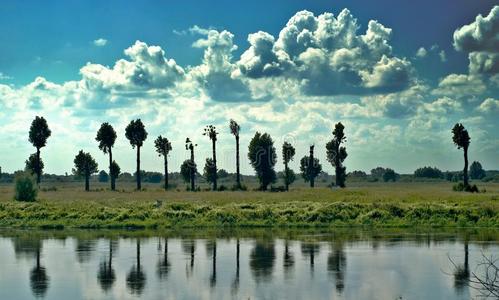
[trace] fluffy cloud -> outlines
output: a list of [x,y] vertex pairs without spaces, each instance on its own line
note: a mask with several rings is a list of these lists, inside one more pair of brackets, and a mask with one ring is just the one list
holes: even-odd
[[422,58],[426,57],[428,52],[424,47],[420,47],[417,51],[416,53],[416,57]]
[[271,35],[265,32],[260,32],[249,35],[248,40],[251,46],[242,55],[238,63],[240,73],[250,78],[258,78],[276,76],[295,79],[301,86],[305,95],[328,95],[381,93],[399,91],[407,88],[411,82],[412,67],[408,61],[402,58],[393,57],[389,41],[392,30],[375,21],[371,20],[364,35],[357,35],[359,27],[356,20],[348,10],[344,9],[336,18],[330,13],[326,13],[316,16],[308,11],[302,11],[295,14],[280,32],[277,40]]
[[454,33],[454,46],[457,50],[469,53],[469,72],[475,74],[499,74],[499,6],[495,6],[486,17],[478,15],[473,23],[464,26],[458,29]]
[[102,47],[106,46],[108,42],[107,40],[103,38],[100,38],[95,40],[94,39],[93,44],[98,47]]
[[478,111],[483,113],[490,114],[499,113],[499,100],[494,99],[492,98],[488,98],[481,103],[477,109]]
[[473,23],[464,26],[456,30],[453,35],[454,41],[454,47],[458,50],[466,52],[486,51],[493,52],[497,52],[499,48],[499,35],[497,34],[499,31],[499,6],[495,6],[490,12],[488,16],[484,17],[482,15],[478,15]]
[[113,69],[99,64],[93,64],[89,63],[80,70],[84,83],[91,90],[107,89],[125,90],[142,89],[166,88],[173,85],[184,76],[184,70],[176,64],[175,60],[165,58],[165,52],[158,46],[148,46],[145,42],[136,41],[136,43],[123,52],[130,60],[121,59],[116,62]]
[[482,94],[486,91],[486,86],[482,80],[479,76],[468,75],[464,74],[450,74],[444,78],[440,81],[437,88],[433,90],[433,94],[439,95],[452,96],[462,97],[467,96],[474,96]]

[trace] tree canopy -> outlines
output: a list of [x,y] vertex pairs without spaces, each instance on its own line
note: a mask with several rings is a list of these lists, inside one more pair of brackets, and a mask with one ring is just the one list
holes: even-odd
[[74,160],[75,168],[75,174],[78,175],[85,176],[89,176],[92,174],[96,173],[98,170],[98,165],[92,156],[88,153],[83,152],[83,150],[80,150],[78,154],[76,156]]
[[38,158],[36,153],[32,153],[25,162],[25,170],[30,172],[32,175],[37,174],[42,174],[44,168],[44,164],[42,158]]
[[42,117],[36,116],[34,120],[32,121],[29,132],[29,140],[32,145],[38,149],[43,147],[46,146],[47,139],[51,136],[51,131],[48,126],[47,122],[44,117]]
[[172,149],[171,143],[166,137],[162,137],[161,134],[154,142],[156,150],[159,156],[168,156],[169,153]]
[[127,126],[125,130],[125,135],[128,140],[129,140],[132,147],[140,147],[144,144],[143,143],[147,138],[148,134],[143,123],[142,123],[141,119],[136,119],[138,120],[132,120]]
[[256,132],[254,136],[250,142],[248,149],[248,157],[251,165],[254,169],[259,180],[261,189],[266,190],[268,185],[276,181],[276,173],[274,169],[277,160],[277,156],[273,141],[269,134],[266,133],[262,134],[260,132]]
[[332,133],[334,138],[326,144],[327,155],[327,159],[335,169],[336,181],[336,185],[341,187],[345,187],[346,173],[346,167],[343,166],[343,163],[347,156],[347,152],[345,147],[341,146],[342,143],[346,142],[346,137],[344,133],[344,125],[340,122],[335,125],[335,128]]
[[479,161],[473,161],[471,165],[470,166],[469,174],[471,179],[483,179],[486,175],[486,173]]
[[100,128],[97,133],[96,139],[99,143],[99,149],[103,151],[104,153],[108,153],[113,146],[117,137],[116,133],[114,129],[109,123],[105,122],[106,123],[102,123]]

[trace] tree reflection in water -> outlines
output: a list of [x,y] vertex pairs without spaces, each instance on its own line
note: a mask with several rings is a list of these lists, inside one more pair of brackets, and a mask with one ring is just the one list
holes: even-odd
[[344,281],[346,269],[346,255],[343,248],[343,244],[333,244],[332,247],[332,251],[328,257],[327,266],[328,271],[331,277],[335,278],[335,284],[337,292],[340,293],[343,291],[345,285]]
[[[158,278],[167,280],[171,265],[168,259],[168,240],[169,239],[165,238],[164,251],[163,257],[160,257],[160,258],[159,262],[158,260],[157,269]],[[159,250],[161,250],[161,242],[160,240],[158,247]]]
[[213,288],[216,284],[216,264],[217,248],[217,244],[216,240],[211,240],[207,241],[206,246],[207,255],[212,257],[212,270],[210,278],[210,287]]
[[137,295],[141,295],[145,286],[146,278],[145,274],[142,270],[140,262],[140,239],[137,239],[137,243],[136,264],[132,268],[128,274],[126,279],[126,283],[131,293]]
[[273,272],[275,259],[275,250],[274,246],[273,241],[269,240],[270,241],[256,241],[256,244],[250,253],[250,267],[253,276],[256,282],[266,281],[270,280]]
[[112,266],[113,250],[113,245],[114,243],[110,238],[109,243],[109,256],[108,260],[105,259],[100,263],[98,272],[97,277],[99,283],[102,289],[107,293],[112,287],[116,279],[115,271],[114,270]]
[[95,249],[96,244],[96,240],[94,239],[77,239],[76,242],[76,249],[75,249],[77,257],[77,261],[81,264],[90,261],[92,254]]
[[41,266],[40,259],[41,246],[36,249],[36,266],[31,270],[30,277],[30,281],[31,289],[35,297],[44,297],[48,289],[49,283],[49,278],[46,271],[45,267]]
[[236,271],[234,280],[232,284],[232,288],[231,290],[233,295],[237,294],[238,290],[239,290],[240,266],[240,242],[238,238],[236,241]]
[[454,285],[457,291],[460,293],[464,292],[465,288],[469,286],[470,273],[468,261],[469,250],[468,245],[468,240],[464,240],[464,264],[462,265],[455,265],[454,278]]
[[181,240],[181,244],[183,252],[187,255],[190,255],[190,267],[188,268],[186,264],[186,276],[189,277],[192,275],[194,266],[195,256],[195,240],[189,239],[185,240]]
[[290,278],[290,275],[295,263],[294,255],[290,252],[289,248],[289,244],[288,240],[286,240],[284,246],[284,247],[283,268],[285,277],[288,279]]
[[313,276],[314,269],[315,259],[315,254],[319,252],[320,249],[318,244],[313,242],[303,242],[301,245],[301,250],[302,254],[306,257],[308,256],[310,260],[310,269]]

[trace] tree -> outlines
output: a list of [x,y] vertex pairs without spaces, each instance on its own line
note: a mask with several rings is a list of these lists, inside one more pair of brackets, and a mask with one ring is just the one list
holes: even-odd
[[306,182],[310,182],[310,187],[314,187],[315,183],[315,179],[319,174],[322,170],[322,167],[317,158],[314,158],[314,146],[313,144],[310,148],[309,156],[304,156],[300,161],[300,169],[302,176]]
[[148,135],[148,134],[141,120],[137,119],[138,120],[132,120],[126,128],[125,131],[126,138],[129,140],[133,148],[137,147],[137,168],[136,172],[137,190],[141,190],[140,155],[140,149],[142,146]]
[[98,171],[98,165],[92,156],[88,153],[83,152],[81,149],[74,159],[75,168],[73,172],[77,175],[84,176],[85,178],[85,191],[89,191],[89,182],[90,176]]
[[435,178],[443,178],[444,176],[442,172],[442,171],[435,167],[429,167],[424,166],[426,167],[419,168],[415,170],[414,175],[416,177]]
[[169,153],[172,149],[171,143],[167,138],[160,135],[155,141],[154,143],[155,143],[156,150],[159,155],[164,157],[164,168],[165,184],[164,189],[167,190],[168,188],[168,157]]
[[371,176],[374,178],[382,178],[384,173],[386,172],[386,169],[382,167],[377,167],[373,169],[371,169]]
[[240,166],[239,141],[239,137],[240,127],[238,123],[232,119],[231,118],[229,125],[231,133],[235,136],[236,142],[236,180],[237,188],[241,190],[240,173]]
[[194,149],[197,145],[198,144],[193,144],[191,140],[188,138],[186,138],[185,146],[186,150],[190,151],[190,159],[188,167],[189,173],[190,183],[191,187],[191,191],[195,191],[195,175],[197,170],[195,162],[194,153]]
[[345,186],[346,174],[346,167],[343,166],[343,163],[347,156],[346,148],[341,146],[342,143],[346,142],[346,138],[344,132],[344,127],[341,122],[340,122],[335,125],[335,128],[332,133],[334,138],[326,144],[327,155],[327,159],[332,165],[335,169],[336,185],[342,188],[346,187]]
[[[46,146],[47,139],[51,136],[51,131],[48,126],[46,120],[42,117],[36,116],[34,120],[32,121],[29,132],[29,140],[32,145],[36,148],[36,159],[33,163],[38,165],[41,164],[40,149]],[[37,170],[36,174],[37,178],[36,180],[38,186],[41,181],[41,176],[43,167],[38,166],[34,168]]]
[[214,171],[212,174],[212,178],[213,190],[216,191],[217,189],[217,169],[216,148],[216,144],[218,132],[216,131],[216,127],[212,125],[209,125],[205,127],[203,135],[208,136],[212,142],[212,160],[213,166],[211,167]]
[[481,179],[485,177],[486,176],[486,172],[483,170],[482,166],[478,161],[474,161],[470,166],[469,174],[471,179]]
[[98,181],[101,182],[107,182],[109,180],[109,176],[107,172],[103,170],[101,170],[98,175]]
[[203,174],[207,182],[212,183],[212,184],[216,181],[217,175],[217,171],[214,163],[212,159],[211,158],[207,158],[206,161],[204,168],[204,174]]
[[33,176],[35,173],[38,177],[38,174],[42,174],[44,168],[44,164],[42,159],[36,154],[38,153],[34,153],[29,156],[29,157],[25,162],[25,170],[30,172]]
[[113,160],[110,167],[110,176],[111,176],[116,179],[118,178],[121,172],[121,170],[118,164]]
[[464,165],[463,174],[463,182],[465,187],[469,187],[468,178],[468,148],[470,144],[470,137],[467,130],[465,128],[461,123],[456,123],[452,130],[453,136],[452,138],[454,143],[457,147],[459,149],[463,148],[464,156],[464,161],[465,161]]
[[293,183],[295,179],[295,175],[293,171],[289,169],[289,165],[288,167],[289,162],[293,160],[295,153],[296,152],[294,147],[288,142],[284,142],[282,148],[282,152],[283,162],[285,167],[284,174],[284,179],[286,190],[287,191],[289,191],[289,185]]
[[191,178],[191,174],[197,172],[197,166],[192,164],[190,159],[187,159],[181,164],[180,171],[182,178],[186,183],[190,182]]
[[276,173],[274,169],[275,163],[276,165],[277,156],[275,147],[273,145],[273,141],[269,134],[266,133],[262,134],[257,131],[255,135],[249,145],[248,157],[251,165],[254,169],[259,180],[260,184],[260,189],[266,191],[268,185],[276,181]]
[[111,166],[113,161],[112,156],[112,148],[114,145],[117,136],[115,131],[113,127],[108,123],[106,122],[101,124],[101,126],[97,133],[96,139],[99,143],[99,149],[105,153],[109,153],[109,171],[111,182],[111,190],[115,191],[115,183],[116,177],[113,177],[111,173]]
[[387,168],[383,174],[382,177],[385,182],[391,181],[395,182],[399,176],[393,169]]

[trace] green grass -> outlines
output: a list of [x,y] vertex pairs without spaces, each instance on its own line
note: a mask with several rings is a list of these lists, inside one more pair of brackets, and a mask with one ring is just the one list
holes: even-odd
[[[437,227],[480,227],[499,228],[499,183],[481,183],[478,188],[487,189],[486,193],[474,194],[452,191],[452,183],[442,182],[426,182],[422,183],[353,183],[345,189],[333,190],[323,187],[313,189],[298,187],[286,193],[255,192],[205,192],[163,191],[160,184],[145,186],[145,191],[133,191],[133,185],[124,186],[125,190],[114,192],[104,189],[108,185],[96,184],[92,187],[100,191],[84,192],[81,184],[56,184],[48,183],[39,193],[37,202],[29,203],[13,201],[13,185],[0,185],[0,227],[83,228],[160,228],[205,226],[212,227],[258,227],[262,226],[277,227],[297,226],[306,227],[341,227],[346,226],[401,227],[426,226]],[[155,206],[158,199],[163,203],[160,207]]]

